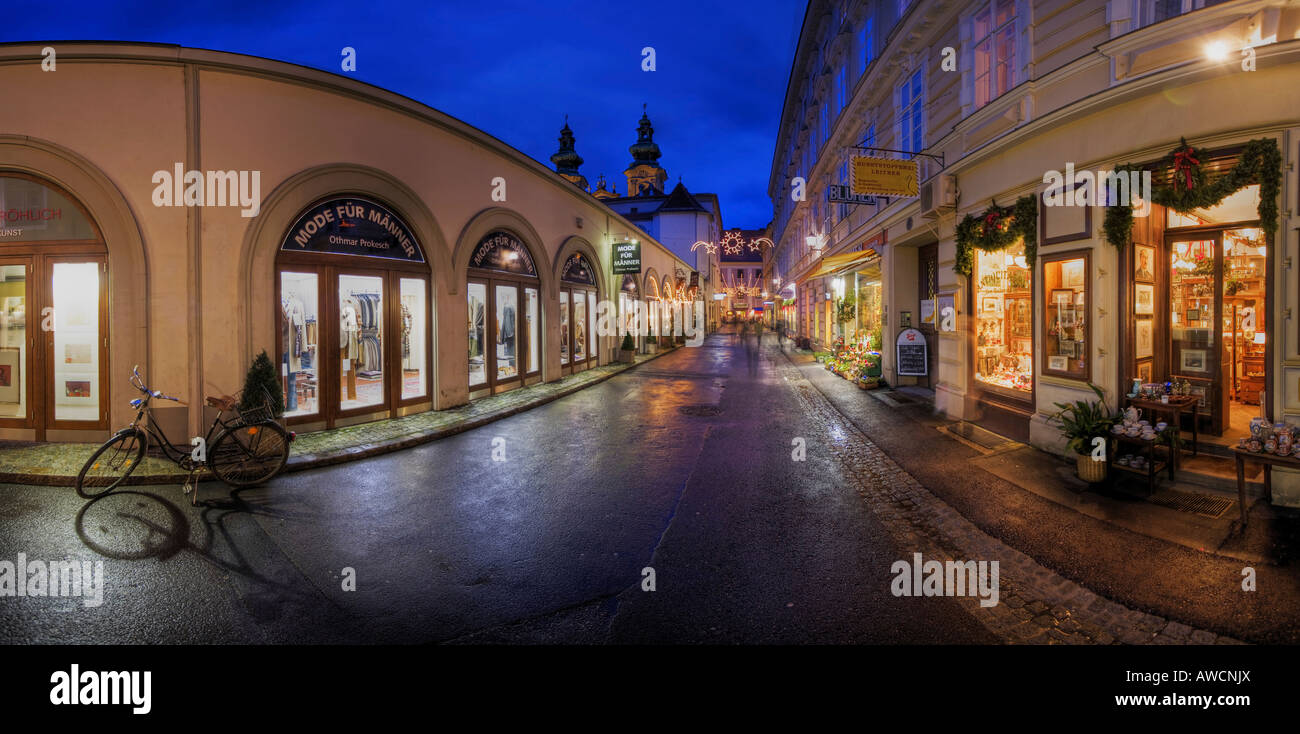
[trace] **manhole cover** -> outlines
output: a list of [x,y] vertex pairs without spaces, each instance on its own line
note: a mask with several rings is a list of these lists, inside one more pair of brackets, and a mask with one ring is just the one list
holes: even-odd
[[693,405],[679,406],[678,410],[681,414],[698,417],[710,417],[719,415],[722,411],[718,405],[704,404]]
[[1233,504],[1232,500],[1225,498],[1166,489],[1157,492],[1147,499],[1151,503],[1177,510],[1215,519],[1223,515]]

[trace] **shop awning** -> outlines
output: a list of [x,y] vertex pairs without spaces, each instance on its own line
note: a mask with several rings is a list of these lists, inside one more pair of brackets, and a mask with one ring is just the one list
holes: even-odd
[[877,255],[876,251],[868,249],[868,250],[844,253],[824,257],[816,270],[812,271],[804,280],[818,278],[857,265]]

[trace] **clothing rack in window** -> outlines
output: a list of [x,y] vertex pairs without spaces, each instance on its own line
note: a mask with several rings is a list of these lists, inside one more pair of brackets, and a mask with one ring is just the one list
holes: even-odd
[[352,291],[349,295],[354,298],[358,306],[358,321],[359,333],[358,340],[361,352],[357,362],[358,369],[357,374],[363,377],[374,377],[382,374],[382,353],[380,337],[380,324],[382,319],[380,294],[372,292],[360,292]]

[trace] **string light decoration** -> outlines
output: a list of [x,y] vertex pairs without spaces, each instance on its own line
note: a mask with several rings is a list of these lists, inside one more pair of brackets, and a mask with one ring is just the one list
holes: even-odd
[[770,239],[763,237],[750,240],[747,246],[751,252],[761,252],[763,247],[773,247],[774,243]]
[[717,245],[711,242],[701,241],[696,241],[690,248],[693,253],[698,247],[702,246],[706,249],[706,253],[711,254],[715,253],[718,250]]
[[731,255],[740,255],[744,244],[743,238],[739,232],[734,230],[724,234],[722,241],[722,250],[724,254]]

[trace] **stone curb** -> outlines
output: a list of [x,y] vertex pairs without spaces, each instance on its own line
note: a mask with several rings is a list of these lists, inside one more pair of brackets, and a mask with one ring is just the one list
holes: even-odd
[[[562,398],[605,381],[676,350],[680,346],[669,350],[656,352],[637,362],[620,366],[601,376],[525,402],[438,428],[405,435],[384,441],[313,454],[292,455],[283,471],[287,473],[340,464],[398,451],[431,442],[477,428]],[[0,472],[0,483],[20,484],[40,486],[73,486],[77,475],[36,474]],[[163,474],[149,474],[129,477],[121,486],[140,486],[184,483],[189,476],[187,472],[176,471]],[[204,472],[200,477],[201,481],[211,480],[211,476]]]

